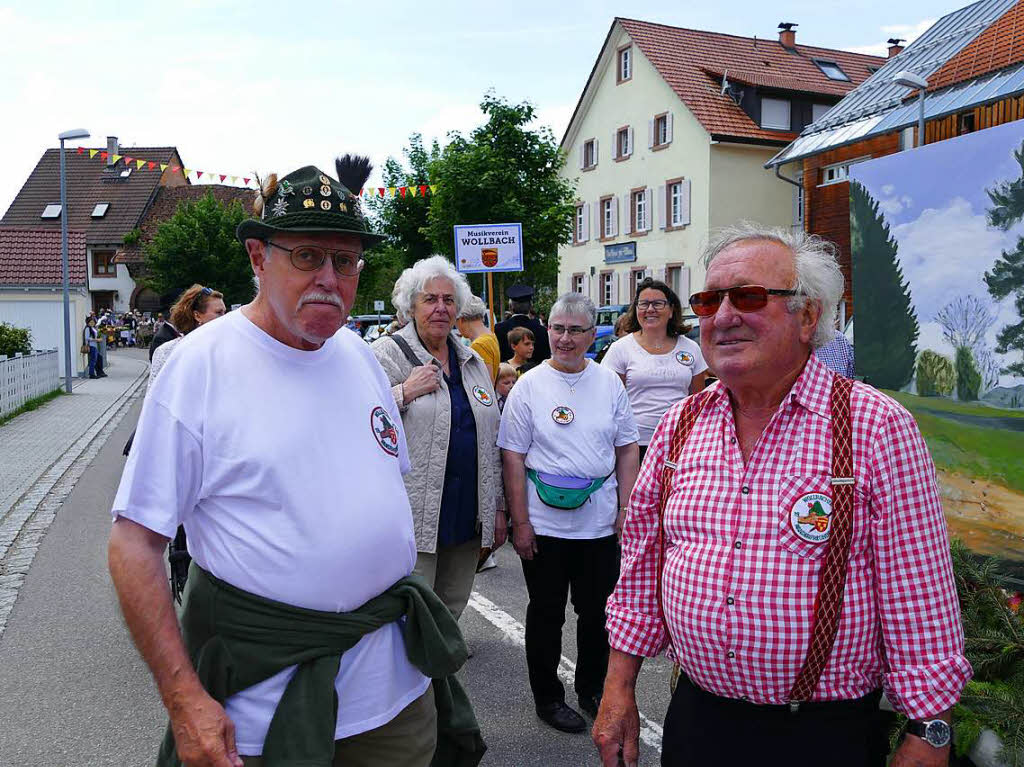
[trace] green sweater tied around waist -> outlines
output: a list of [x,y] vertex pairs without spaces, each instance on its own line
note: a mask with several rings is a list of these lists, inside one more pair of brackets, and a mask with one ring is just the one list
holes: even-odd
[[[407,576],[354,611],[337,613],[302,608],[263,598],[229,585],[191,563],[182,617],[183,639],[204,689],[219,703],[293,665],[299,666],[286,688],[270,723],[262,755],[266,767],[329,767],[333,758],[338,703],[334,685],[342,655],[364,636],[405,616],[401,625],[407,656],[413,665],[432,680],[438,719],[438,741],[432,765],[448,767],[476,767],[486,750],[470,701],[454,675],[469,655],[455,619],[420,576]],[[169,726],[157,758],[157,767],[182,767]]]

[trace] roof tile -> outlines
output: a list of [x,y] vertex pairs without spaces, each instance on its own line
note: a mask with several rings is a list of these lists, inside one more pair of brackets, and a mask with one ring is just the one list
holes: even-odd
[[[58,286],[62,284],[62,252],[61,231],[51,229],[22,229],[2,227],[0,231],[0,286]],[[86,285],[86,233],[79,230],[68,230],[69,258],[69,283],[74,286]]]

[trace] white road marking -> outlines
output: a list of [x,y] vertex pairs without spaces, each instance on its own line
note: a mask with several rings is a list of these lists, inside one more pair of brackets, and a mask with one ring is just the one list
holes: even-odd
[[[513,617],[475,590],[471,593],[468,605],[515,643],[525,648],[525,627]],[[640,739],[647,745],[653,748],[660,754],[663,734],[663,728],[640,712]],[[565,682],[571,685],[575,675],[575,663],[562,654],[558,670],[559,677]]]

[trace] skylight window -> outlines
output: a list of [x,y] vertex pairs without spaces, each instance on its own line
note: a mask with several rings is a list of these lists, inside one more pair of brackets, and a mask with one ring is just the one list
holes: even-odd
[[824,60],[814,60],[814,62],[825,75],[830,79],[840,81],[849,81],[849,78],[836,62]]
[[109,207],[109,203],[102,202],[96,204],[92,212],[91,216],[95,218],[99,218],[103,217],[106,213]]
[[120,173],[120,177],[123,178],[128,178],[131,174],[133,169],[129,168],[124,168]]
[[51,204],[47,204],[41,215],[42,218],[49,219],[59,218],[61,213],[61,205],[58,203],[53,203]]

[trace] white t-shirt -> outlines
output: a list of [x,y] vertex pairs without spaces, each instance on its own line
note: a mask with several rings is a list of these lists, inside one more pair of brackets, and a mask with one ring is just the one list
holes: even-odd
[[640,345],[633,334],[629,334],[610,345],[601,364],[625,377],[626,389],[639,432],[639,444],[645,446],[649,444],[661,418],[672,405],[689,395],[692,378],[708,369],[699,345],[682,335],[678,336],[671,351],[664,354],[651,354]]
[[563,374],[545,362],[522,376],[510,392],[503,411],[497,442],[499,447],[524,454],[527,468],[553,475],[586,479],[608,478],[582,507],[572,510],[552,508],[540,500],[533,482],[527,479],[528,512],[535,534],[570,539],[590,539],[612,535],[618,507],[615,448],[636,442],[638,435],[625,390],[621,382],[611,371],[589,362],[581,374]]
[[[293,605],[323,611],[348,611],[358,607],[413,571],[416,555],[411,512],[401,474],[410,468],[406,443],[388,380],[366,344],[355,334],[343,328],[317,351],[302,351],[279,343],[237,311],[199,328],[181,340],[149,390],[112,511],[170,538],[183,522],[190,553],[200,567],[242,590]],[[426,690],[430,681],[409,663],[397,622],[369,634],[343,655],[336,683],[339,704],[336,739],[384,725]],[[274,711],[295,666],[227,699],[226,711],[235,724],[239,753],[259,756]]]

